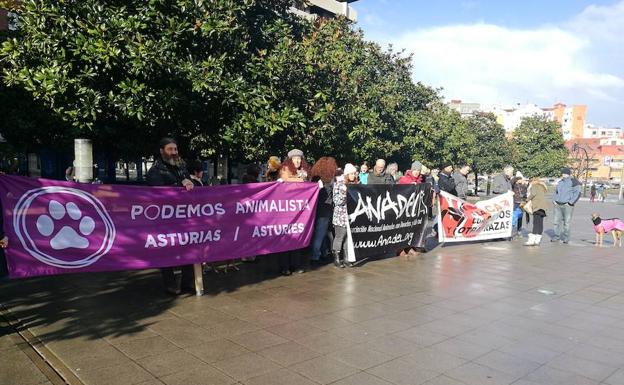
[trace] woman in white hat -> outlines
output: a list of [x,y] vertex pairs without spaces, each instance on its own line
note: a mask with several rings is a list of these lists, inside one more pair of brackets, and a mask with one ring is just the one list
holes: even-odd
[[332,222],[334,226],[335,234],[332,247],[332,251],[334,258],[334,265],[337,267],[346,267],[342,253],[347,234],[346,224],[347,218],[347,185],[359,183],[357,168],[353,164],[349,163],[345,165],[342,178],[338,178],[335,184],[333,191],[334,210],[333,215]]

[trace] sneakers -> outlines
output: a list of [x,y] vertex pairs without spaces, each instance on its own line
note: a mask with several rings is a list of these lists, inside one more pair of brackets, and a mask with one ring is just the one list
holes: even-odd
[[531,246],[535,245],[535,235],[531,233],[529,234],[528,235],[528,239],[524,244],[524,246]]

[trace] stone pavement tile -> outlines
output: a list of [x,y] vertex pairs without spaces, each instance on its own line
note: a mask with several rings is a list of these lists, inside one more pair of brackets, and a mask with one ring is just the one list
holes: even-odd
[[204,310],[199,312],[186,314],[187,315],[180,315],[187,320],[196,324],[203,327],[208,327],[235,319],[235,317],[226,313],[213,309],[208,308]]
[[567,353],[573,356],[599,362],[614,367],[624,367],[624,354],[617,351],[602,348],[592,345],[586,344],[582,344]]
[[30,385],[39,384],[47,380],[47,379],[32,362],[25,353],[24,353],[18,348],[14,348],[12,349],[4,349],[0,355],[0,384],[5,385]]
[[284,338],[272,333],[265,330],[258,330],[255,331],[231,337],[229,337],[230,340],[242,346],[251,351],[256,351],[261,350],[267,348],[271,346],[278,345],[289,341]]
[[332,359],[337,360],[359,369],[364,370],[391,360],[394,358],[386,353],[374,350],[361,345],[357,345],[353,347],[331,353],[326,356]]
[[259,354],[270,359],[280,365],[285,366],[289,366],[296,363],[306,361],[312,358],[318,357],[321,354],[292,341],[290,341],[282,344],[273,346],[257,352]]
[[465,385],[465,384],[452,378],[445,375],[441,375],[437,377],[424,383],[424,385]]
[[597,381],[599,382],[608,377],[616,371],[618,367],[609,366],[598,362],[572,356],[568,354],[562,354],[551,361],[546,365],[562,370],[572,372]]
[[473,360],[494,350],[491,348],[469,342],[467,342],[457,338],[452,338],[431,346],[434,349],[445,352],[469,361]]
[[180,349],[180,350],[163,353],[155,356],[150,356],[137,360],[136,362],[156,377],[160,377],[181,371],[185,371],[194,368],[204,366],[206,364],[184,350]]
[[72,370],[89,368],[94,369],[122,364],[129,362],[131,360],[120,351],[111,345],[103,345],[90,350],[86,350],[81,349],[75,350],[70,350],[66,352],[61,356],[61,360]]
[[436,344],[448,339],[448,336],[425,328],[421,325],[393,334],[395,336],[404,339],[408,340],[424,347]]
[[562,353],[539,346],[537,346],[529,342],[522,341],[513,344],[504,346],[498,349],[498,350],[524,359],[542,364],[547,363]]
[[206,365],[201,367],[193,368],[165,376],[161,377],[160,380],[167,385],[228,385],[236,383],[236,380],[227,376],[218,370],[210,366]]
[[315,326],[308,319],[304,320],[294,321],[266,328],[266,330],[272,333],[285,338],[292,340],[294,340],[313,334],[321,333],[323,330]]
[[237,319],[233,319],[225,322],[212,325],[204,329],[207,335],[212,337],[213,339],[233,337],[239,335],[258,330],[260,329],[260,326],[253,323]]
[[369,341],[383,336],[385,334],[381,331],[377,330],[373,330],[365,326],[361,323],[357,323],[352,325],[330,330],[329,333],[351,341],[354,343],[364,343]]
[[405,330],[413,326],[408,323],[386,317],[382,317],[362,322],[359,325],[371,331],[375,332],[379,332],[385,334],[390,334],[404,330]]
[[370,341],[364,344],[356,345],[364,348],[378,351],[387,355],[392,359],[420,350],[422,346],[403,338],[401,338],[396,335],[391,335],[387,336],[384,336]]
[[345,319],[334,314],[324,314],[304,319],[304,322],[312,327],[320,329],[319,331],[329,331],[329,330],[353,324],[353,322]]
[[315,385],[318,384],[304,377],[299,374],[287,369],[281,369],[248,379],[243,382],[246,385]]
[[135,360],[149,356],[180,349],[177,346],[160,336],[132,340],[116,343],[116,347],[122,352],[132,359]]
[[226,339],[220,339],[185,348],[186,351],[205,362],[212,363],[242,355],[250,352],[250,351],[235,343]]
[[191,326],[186,327],[164,328],[158,331],[158,334],[178,346],[183,348],[192,346],[215,340],[216,339],[225,337],[223,336],[217,336],[213,333],[209,333],[206,329],[201,328],[191,323]]
[[325,354],[328,353],[346,348],[355,344],[352,340],[348,339],[326,332],[313,334],[294,340],[298,343],[316,352]]
[[428,323],[438,318],[428,314],[424,314],[418,311],[418,308],[415,309],[412,309],[398,312],[387,316],[386,319],[391,319],[399,321],[407,324],[410,326],[416,326]]
[[56,354],[61,357],[70,350],[72,354],[78,354],[79,351],[86,352],[103,348],[109,347],[112,345],[102,338],[92,339],[85,336],[73,338],[43,338],[42,340],[47,348]]
[[497,351],[493,351],[473,361],[476,363],[519,378],[524,376],[539,368],[541,364],[514,356],[510,354]]
[[117,385],[121,384],[130,385],[140,384],[140,383],[156,379],[152,375],[142,368],[134,363],[130,362],[119,365],[116,365],[92,370],[88,368],[75,372],[82,382],[89,385]]
[[440,375],[441,373],[430,370],[423,369],[416,366],[411,362],[406,361],[399,358],[366,370],[366,372],[375,376],[383,379],[397,385],[419,385]]
[[359,370],[354,367],[327,356],[322,356],[290,366],[289,369],[290,369],[320,384],[328,384],[349,376],[358,372]]
[[547,366],[542,366],[522,379],[545,385],[598,385],[598,382],[572,372],[560,370]]
[[425,348],[416,352],[407,355],[401,358],[420,368],[435,371],[439,373],[442,373],[465,364],[467,361],[454,355],[432,348]]
[[388,315],[388,309],[378,305],[379,304],[374,304],[370,305],[365,305],[347,308],[334,314],[353,322],[361,322],[377,318],[383,317]]
[[612,385],[624,385],[624,369],[619,369],[604,381],[605,384]]
[[141,330],[135,330],[137,331],[121,334],[116,334],[108,336],[104,336],[105,340],[112,344],[120,343],[120,342],[133,340],[153,337],[158,335],[154,331],[146,327],[141,327]]
[[454,337],[459,335],[465,333],[470,330],[476,329],[475,327],[471,326],[455,321],[443,319],[439,319],[423,325],[419,326],[427,330],[450,337]]
[[365,372],[360,372],[353,375],[340,380],[331,384],[332,385],[392,385],[392,383],[386,381],[378,377],[372,375]]
[[467,332],[456,337],[457,339],[474,344],[489,348],[494,349],[507,345],[511,344],[515,342],[513,339],[500,335],[493,333],[485,328],[481,328],[483,329],[478,329]]
[[226,359],[213,363],[214,366],[229,376],[239,381],[242,381],[280,369],[281,367],[270,360],[255,353],[247,353],[236,357]]
[[468,385],[486,385],[490,384],[495,385],[504,385],[511,384],[520,377],[501,372],[485,366],[474,363],[467,363],[467,364],[451,370],[444,373],[445,375]]

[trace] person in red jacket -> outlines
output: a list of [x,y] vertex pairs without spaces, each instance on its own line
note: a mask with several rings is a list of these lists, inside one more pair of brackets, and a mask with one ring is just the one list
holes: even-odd
[[411,166],[410,170],[406,171],[405,175],[400,178],[398,184],[418,184],[424,182],[424,177],[421,173],[423,167],[422,163],[418,161],[414,161]]
[[[421,173],[423,167],[422,163],[418,161],[414,161],[411,166],[411,169],[406,171],[405,175],[404,175],[399,179],[398,184],[419,184],[424,182],[424,177]],[[399,255],[403,257],[420,253],[421,251],[416,248],[412,247],[408,247],[399,251]]]

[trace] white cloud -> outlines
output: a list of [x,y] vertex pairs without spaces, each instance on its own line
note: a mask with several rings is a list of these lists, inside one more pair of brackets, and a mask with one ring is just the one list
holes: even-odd
[[[433,86],[444,88],[443,94],[449,99],[459,99],[484,103],[503,103],[530,102],[551,104],[559,100],[571,104],[588,104],[591,117],[592,103],[609,103],[621,105],[624,98],[624,56],[618,56],[624,39],[624,1],[609,7],[588,7],[576,17],[561,26],[545,26],[534,29],[515,29],[485,23],[441,26],[411,31],[384,41],[413,54],[414,79]],[[599,116],[603,124],[617,124],[613,117]],[[609,52],[609,60],[605,60],[605,52]]]

